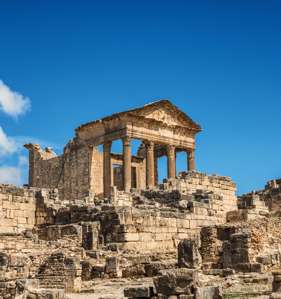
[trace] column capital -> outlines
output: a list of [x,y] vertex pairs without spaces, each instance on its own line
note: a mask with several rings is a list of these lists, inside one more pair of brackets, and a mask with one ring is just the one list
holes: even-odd
[[145,145],[147,150],[150,151],[154,150],[154,142],[150,141],[144,141]]
[[169,144],[166,146],[167,150],[167,155],[169,156],[173,156],[175,153],[175,146],[170,144]]

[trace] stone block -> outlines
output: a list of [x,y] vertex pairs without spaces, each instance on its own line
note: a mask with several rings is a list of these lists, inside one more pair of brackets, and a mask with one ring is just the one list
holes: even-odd
[[121,277],[121,274],[119,266],[119,261],[118,257],[114,256],[108,257],[106,257],[105,273],[109,274],[113,274],[113,276]]
[[183,269],[164,270],[159,273],[162,274],[154,279],[154,283],[157,293],[163,294],[167,296],[174,295],[185,294],[189,295],[192,294],[192,289],[194,284],[197,280],[197,272],[193,270],[187,269],[181,268]]
[[145,266],[142,264],[137,264],[139,265],[134,265],[126,268],[122,270],[122,277],[128,278],[135,277],[144,277],[146,275]]
[[140,287],[136,287],[126,288],[124,290],[124,295],[125,297],[140,298],[151,298],[149,297],[153,296],[153,287],[139,286]]
[[198,268],[201,266],[202,260],[201,256],[199,252],[199,245],[197,241],[195,240],[189,239],[185,239],[181,241],[180,241],[178,245],[178,263],[179,267],[190,268]]
[[196,288],[195,293],[195,299],[222,299],[222,290],[220,287],[216,286],[211,286],[209,287],[202,287]]

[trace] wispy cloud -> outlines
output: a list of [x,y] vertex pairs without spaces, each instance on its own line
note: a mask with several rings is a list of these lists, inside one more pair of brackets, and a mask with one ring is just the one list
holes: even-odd
[[[7,135],[2,127],[0,125],[0,161],[2,164],[0,167],[0,183],[20,185],[26,180],[26,175],[28,167],[27,158],[27,153],[24,152],[22,146],[25,140],[29,139],[28,137],[14,136],[12,137]],[[18,92],[14,91],[1,80],[0,81],[0,111],[14,118],[27,112],[30,108],[31,104],[29,99]],[[10,165],[12,163],[6,163],[9,161],[13,163]]]
[[[28,162],[28,154],[27,150],[23,146],[23,144],[28,143],[36,143],[40,144],[43,148],[47,146],[54,148],[55,150],[59,150],[60,146],[49,142],[32,137],[26,136],[8,136],[0,125],[0,162],[4,163],[0,167],[0,183],[7,183],[11,184],[20,185],[27,182]],[[12,166],[11,163],[7,163],[8,161],[12,161]]]
[[[0,125],[0,163],[2,164],[0,167],[0,183],[6,183],[20,185],[27,181],[28,163],[28,154],[27,150],[23,148],[23,144],[28,143],[38,143],[43,148],[48,146],[58,150],[60,146],[29,136],[9,136]],[[31,106],[30,99],[15,91],[14,91],[2,81],[0,79],[0,111],[14,118],[27,112]]]
[[24,144],[29,143],[40,144],[41,148],[50,147],[54,149],[54,150],[58,152],[62,147],[63,146],[50,142],[46,141],[36,138],[29,136],[8,136],[5,132],[1,126],[0,127],[0,160],[5,157],[10,156],[16,153],[18,154],[23,150],[25,153],[26,151],[23,146]]
[[9,138],[4,131],[0,125],[0,158],[5,156],[10,155],[16,152],[18,148],[18,146],[16,142],[13,138]]
[[16,117],[25,113],[30,109],[31,105],[29,98],[28,98],[24,96],[18,92],[14,91],[1,80],[0,81],[0,109],[9,116]]
[[13,184],[18,185],[22,184],[22,172],[20,167],[7,166],[4,166],[0,167],[0,182],[6,184]]

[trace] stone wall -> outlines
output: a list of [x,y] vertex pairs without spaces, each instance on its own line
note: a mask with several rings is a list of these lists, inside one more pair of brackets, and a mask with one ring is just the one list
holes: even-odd
[[194,214],[169,211],[142,210],[133,208],[132,209],[126,208],[118,211],[120,221],[116,241],[120,243],[120,247],[124,249],[141,252],[158,252],[173,251],[180,240],[191,236],[195,236],[198,231],[200,225],[209,221],[212,222],[206,214],[203,216],[204,212],[202,208],[202,217],[199,216],[194,219]]
[[43,189],[24,187],[18,187],[11,185],[0,185],[0,211],[1,215],[0,226],[0,234],[9,234],[20,233],[27,230],[31,230],[36,226],[43,224],[52,223],[54,222],[55,210],[69,204],[59,200],[58,189]]
[[255,203],[261,202],[268,207],[270,211],[281,211],[281,179],[274,179],[276,180],[272,180],[268,181],[264,189],[248,193],[241,196],[239,198],[240,201],[249,202],[251,201]]
[[248,221],[224,224],[205,227],[201,229],[201,243],[200,252],[202,256],[203,266],[204,269],[223,269],[232,268],[238,271],[245,272],[257,272],[266,271],[279,268],[281,264],[281,253],[280,249],[281,235],[280,218],[269,216],[261,218],[253,219]]
[[[75,139],[67,144],[62,155],[58,156],[49,148],[42,150],[38,144],[28,144],[24,146],[29,150],[29,186],[40,188],[57,188],[59,191],[59,196],[61,200],[66,200],[70,202],[82,201],[97,196],[103,197],[103,153],[99,151],[97,147],[84,145]],[[136,171],[134,185],[140,189],[145,187],[145,164],[142,158],[132,157],[132,169]],[[113,170],[113,165],[122,165],[122,155],[111,154],[111,166]],[[114,170],[112,172],[112,181],[114,181]],[[123,184],[122,179],[118,185]]]
[[58,156],[48,148],[44,150],[39,147],[41,146],[31,144],[25,145],[29,151],[29,158],[30,160],[29,165],[30,169],[29,174],[29,184],[31,187],[44,188],[58,188],[60,197],[62,199],[66,199],[70,201],[74,201],[79,199],[83,199],[88,196],[90,191],[89,174],[91,157],[93,153],[93,149],[79,145],[75,142],[71,142],[64,148],[64,155]]
[[27,229],[32,229],[35,224],[35,211],[36,207],[35,202],[35,191],[30,189],[24,188],[19,188],[14,186],[8,185],[0,185],[0,211],[1,215],[0,226],[0,233],[18,233]]
[[[197,191],[209,192],[221,196],[223,203],[223,211],[225,215],[229,211],[237,210],[237,206],[236,185],[229,177],[214,175],[210,175],[203,173],[196,172],[192,171],[193,172],[181,173],[177,179],[170,179],[166,181],[163,185],[164,190],[178,190],[182,194],[191,194]],[[219,208],[216,202],[213,207],[215,210]]]

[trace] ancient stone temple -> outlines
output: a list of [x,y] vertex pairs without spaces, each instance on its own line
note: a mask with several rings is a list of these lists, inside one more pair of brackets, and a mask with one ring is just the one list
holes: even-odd
[[[69,200],[82,199],[90,194],[110,196],[112,187],[116,186],[120,190],[128,192],[133,188],[140,190],[153,187],[157,182],[158,173],[157,168],[157,159],[163,155],[167,155],[167,178],[176,178],[176,153],[182,151],[187,153],[186,170],[195,170],[195,135],[202,130],[192,119],[167,100],[161,100],[139,108],[119,113],[79,126],[75,131],[75,137],[65,146],[63,154],[58,157],[50,148],[42,149],[36,144],[26,144],[25,146],[29,151],[30,168],[29,173],[29,185],[34,187],[47,188],[58,188],[61,197]],[[123,141],[123,154],[111,153],[112,142],[119,139]],[[136,157],[131,155],[131,142],[134,138],[141,141]],[[98,151],[98,145],[103,145],[103,152]]]
[[[26,144],[29,154],[29,184],[22,187],[0,184],[0,299],[143,299],[243,299],[247,298],[270,299],[281,298],[281,180],[270,180],[263,190],[248,193],[237,198],[236,185],[229,177],[195,171],[195,136],[201,130],[199,125],[167,100],[162,100],[143,107],[119,113],[82,125],[75,130],[75,136],[65,147],[62,155],[57,156],[50,148],[42,149],[36,144]],[[158,182],[157,158],[167,156],[167,178],[162,182]],[[176,173],[176,154],[181,151],[186,153],[185,171]],[[122,154],[112,153],[112,142],[122,139]],[[132,154],[133,139],[139,140],[136,155]]]

